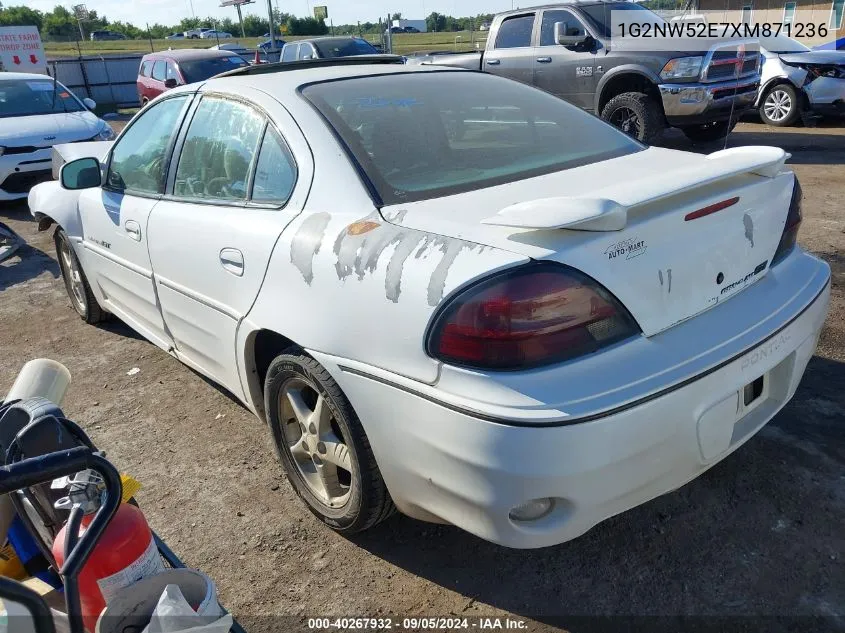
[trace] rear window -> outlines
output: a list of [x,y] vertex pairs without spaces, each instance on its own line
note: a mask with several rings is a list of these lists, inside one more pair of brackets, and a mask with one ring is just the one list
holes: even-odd
[[215,75],[235,69],[247,65],[247,62],[242,58],[236,55],[226,57],[184,61],[179,63],[180,69],[187,83],[191,83],[206,80]]
[[349,39],[347,40],[332,40],[316,41],[312,43],[319,51],[321,57],[326,58],[343,57],[360,55],[377,54],[376,49],[366,41],[358,39]]
[[303,88],[302,94],[323,114],[371,182],[384,204],[394,204],[434,198],[529,178],[641,151],[643,146],[610,125],[545,92],[509,80],[485,74],[448,71],[362,77],[314,84]]

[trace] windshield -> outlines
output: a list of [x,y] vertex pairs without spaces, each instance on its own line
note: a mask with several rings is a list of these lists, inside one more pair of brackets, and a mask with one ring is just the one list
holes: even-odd
[[377,54],[376,49],[365,40],[355,39],[331,39],[333,40],[314,41],[313,44],[319,52],[321,57],[326,58],[343,57],[360,55]]
[[610,37],[614,34],[618,34],[619,28],[614,31],[611,22],[611,11],[637,11],[636,22],[640,24],[648,23],[663,24],[664,20],[659,16],[641,5],[630,2],[613,2],[590,5],[578,5],[579,9],[585,14],[591,26],[603,37]]
[[802,44],[786,36],[779,35],[766,38],[766,37],[760,38],[760,47],[765,50],[774,53],[797,53],[810,51],[810,49]]
[[179,62],[179,66],[184,78],[187,83],[192,83],[206,80],[215,75],[247,65],[247,62],[242,58],[236,55],[231,56],[207,59],[193,60]]
[[42,79],[16,79],[0,81],[0,117],[11,117],[85,111],[84,107],[72,93],[60,83],[56,83],[54,92],[54,82],[48,78]]
[[360,77],[305,86],[302,92],[326,118],[373,185],[385,205],[445,196],[546,174],[640,151],[644,147],[613,127],[550,94],[513,81],[485,74],[447,71]]

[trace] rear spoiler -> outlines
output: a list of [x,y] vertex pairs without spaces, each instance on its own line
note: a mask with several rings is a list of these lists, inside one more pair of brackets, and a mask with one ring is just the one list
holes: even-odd
[[748,146],[728,149],[707,155],[702,163],[659,174],[637,181],[635,185],[627,181],[597,190],[597,197],[557,197],[532,200],[505,207],[494,216],[481,220],[484,224],[533,229],[570,229],[592,231],[617,231],[626,228],[628,211],[633,207],[649,204],[674,195],[738,175],[753,174],[771,179],[779,174],[790,155],[780,148],[761,146]]

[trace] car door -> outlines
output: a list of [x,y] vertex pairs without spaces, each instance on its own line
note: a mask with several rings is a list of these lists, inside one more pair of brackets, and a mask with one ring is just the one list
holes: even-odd
[[529,84],[533,83],[534,77],[534,69],[535,49],[532,44],[536,13],[529,12],[508,17],[503,20],[495,34],[492,49],[488,49],[483,58],[483,70],[487,72]]
[[148,247],[148,218],[163,193],[169,156],[191,99],[190,95],[182,94],[156,103],[139,113],[116,142],[111,151],[103,186],[82,191],[78,203],[82,221],[84,258],[89,277],[96,286],[95,292],[105,308],[118,316],[151,341],[166,349],[172,346],[158,307]]
[[589,33],[580,19],[571,11],[564,9],[546,9],[542,13],[536,63],[534,70],[534,84],[538,87],[581,107],[589,110],[593,109],[597,75],[595,71],[596,49],[596,41],[591,39],[583,45],[571,47],[563,46],[557,43],[554,36],[554,25],[559,22],[567,24],[567,35],[578,35]]
[[274,245],[283,229],[302,210],[313,173],[310,151],[295,123],[279,104],[262,92],[242,90],[238,97],[207,93],[197,105],[178,145],[178,156],[172,161],[168,196],[154,209],[149,226],[150,254],[164,321],[174,341],[176,355],[182,360],[236,393],[241,393],[235,346],[237,327],[257,298]]

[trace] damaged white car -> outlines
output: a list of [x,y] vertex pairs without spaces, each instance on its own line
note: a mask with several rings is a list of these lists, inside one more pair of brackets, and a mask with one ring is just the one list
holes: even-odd
[[540,90],[491,75],[436,67],[375,63],[254,67],[168,92],[139,113],[104,156],[65,163],[58,181],[34,187],[28,202],[42,229],[54,221],[59,258],[72,304],[89,324],[115,314],[159,347],[227,388],[268,423],[290,482],[314,514],[338,531],[355,532],[377,524],[396,508],[412,517],[451,524],[510,547],[539,547],[573,539],[604,519],[682,486],[745,443],[790,400],[814,351],[829,302],[829,267],[795,245],[801,217],[801,191],[782,150],[763,146],[731,149],[706,156],[644,146],[609,125]]

